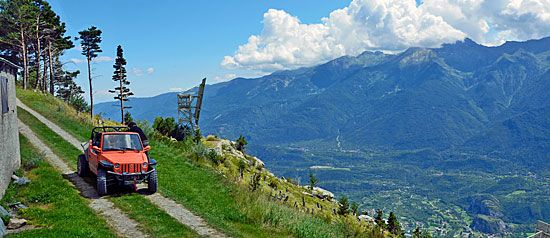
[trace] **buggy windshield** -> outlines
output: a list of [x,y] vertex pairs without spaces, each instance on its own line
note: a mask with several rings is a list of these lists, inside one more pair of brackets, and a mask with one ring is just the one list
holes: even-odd
[[135,150],[139,151],[143,150],[141,142],[137,134],[104,134],[103,137],[103,150],[106,151],[122,150],[120,151],[129,150]]

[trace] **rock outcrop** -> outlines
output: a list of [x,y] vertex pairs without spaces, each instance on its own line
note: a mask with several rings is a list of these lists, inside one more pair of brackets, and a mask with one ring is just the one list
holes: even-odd
[[472,224],[470,226],[471,229],[481,232],[491,234],[501,234],[505,233],[508,229],[508,226],[499,218],[483,215],[477,215],[473,220]]
[[480,214],[489,216],[494,217],[501,217],[503,216],[501,207],[500,202],[495,196],[487,194],[481,194],[470,197],[470,205],[468,211],[472,214]]

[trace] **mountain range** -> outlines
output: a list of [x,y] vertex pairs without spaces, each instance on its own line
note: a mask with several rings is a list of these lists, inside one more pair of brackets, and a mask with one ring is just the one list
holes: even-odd
[[[237,78],[230,81],[207,86],[204,101],[200,125],[203,132],[236,139],[242,133],[253,144],[286,144],[309,145],[321,144],[330,148],[360,149],[405,150],[431,148],[437,151],[453,148],[484,153],[529,151],[541,156],[537,151],[549,151],[550,136],[548,123],[550,78],[550,38],[523,42],[509,42],[497,47],[486,47],[468,39],[436,48],[411,48],[401,53],[392,55],[376,52],[365,52],[355,57],[345,56],[318,66],[277,72],[260,78],[249,79]],[[171,116],[177,118],[176,93],[167,93],[149,98],[132,98],[128,105],[133,106],[130,111],[134,117],[152,122],[156,116]],[[96,105],[97,109],[116,121],[120,114],[111,102]]]
[[[307,171],[317,165],[348,168],[348,172],[341,170],[328,170],[318,171],[321,183],[333,191],[349,194],[365,207],[382,205],[364,200],[379,198],[381,193],[371,193],[368,189],[378,188],[387,192],[395,185],[394,190],[415,187],[410,199],[417,195],[442,199],[445,207],[453,203],[475,220],[467,225],[475,229],[487,228],[484,232],[506,232],[501,229],[529,230],[537,219],[550,220],[549,181],[540,179],[550,175],[550,45],[550,37],[522,42],[509,42],[493,47],[484,46],[467,39],[435,48],[410,48],[403,52],[395,54],[368,51],[356,56],[344,56],[317,66],[276,72],[259,78],[236,78],[230,81],[206,86],[200,122],[202,134],[215,134],[235,140],[241,134],[246,136],[252,153],[267,161],[266,165],[277,174],[307,178]],[[177,118],[177,93],[171,92],[148,98],[132,98],[128,105],[133,107],[130,111],[135,119],[145,119],[151,123],[157,116]],[[109,102],[95,105],[96,110],[115,120],[120,120],[120,111]],[[490,214],[480,213],[480,207],[471,205],[496,200],[500,211]],[[495,221],[499,228],[486,224],[488,220]],[[492,198],[474,203],[479,196]],[[501,213],[502,216],[485,219],[488,215]],[[372,180],[384,181],[386,185],[381,187]],[[458,196],[452,193],[453,189],[462,192]],[[435,181],[433,175],[445,174]],[[486,181],[488,188],[476,183]],[[510,197],[510,194],[524,194],[519,197]],[[404,176],[403,180],[395,180],[395,176]],[[377,173],[386,170],[390,175]],[[402,170],[403,174],[390,174]]]

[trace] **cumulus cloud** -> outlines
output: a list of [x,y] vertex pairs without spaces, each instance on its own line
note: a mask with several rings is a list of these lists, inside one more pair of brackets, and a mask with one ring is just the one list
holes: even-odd
[[[106,56],[99,56],[101,57],[94,58],[92,61],[97,63],[107,61],[113,61],[114,59],[114,58]],[[72,59],[68,60],[76,64],[79,63],[83,63],[88,61],[84,58],[85,59],[74,58],[70,58]]]
[[144,75],[143,70],[134,67],[133,69],[132,67],[132,72],[134,75],[139,77]]
[[86,61],[86,59],[70,58],[72,59],[68,60],[76,64],[79,63],[87,62]]
[[233,56],[225,56],[221,65],[227,68],[242,68],[252,70],[270,71],[314,65],[344,55],[356,55],[366,50],[400,51],[412,46],[433,47],[470,37],[478,42],[489,45],[501,44],[505,40],[524,40],[544,37],[550,35],[550,0],[426,0],[418,7],[415,0],[353,0],[348,7],[334,11],[319,24],[303,24],[297,17],[280,10],[270,9],[264,15],[262,34],[250,36],[247,43],[238,47]]
[[99,62],[110,61],[114,61],[114,58],[106,56],[101,56],[93,59],[94,62],[98,62],[99,64]]
[[149,67],[148,69],[147,67],[147,74],[149,74],[149,75],[153,73],[154,72],[154,68],[153,67]]
[[218,76],[217,75],[214,79],[215,82],[224,82],[229,80],[232,79],[236,78],[238,76],[235,74],[230,73],[232,74],[226,74],[226,75],[222,77]]

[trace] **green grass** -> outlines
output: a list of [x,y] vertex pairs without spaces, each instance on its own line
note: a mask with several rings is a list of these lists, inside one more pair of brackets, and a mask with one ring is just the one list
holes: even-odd
[[183,153],[178,153],[175,149],[161,143],[151,140],[151,145],[154,149],[150,151],[150,156],[159,162],[158,167],[159,185],[160,191],[168,197],[186,206],[208,221],[212,225],[219,228],[232,236],[265,237],[270,237],[274,231],[259,226],[248,220],[246,216],[239,209],[233,195],[237,189],[230,184],[226,183],[224,178],[220,175],[206,168],[202,168],[185,157]]
[[[4,205],[18,201],[29,207],[21,211],[20,215],[28,220],[29,224],[39,227],[40,229],[29,230],[7,237],[52,237],[56,238],[65,237],[116,237],[113,231],[109,229],[107,223],[98,217],[92,209],[87,206],[87,201],[79,195],[77,191],[52,167],[44,161],[40,161],[34,165],[38,166],[29,171],[19,171],[33,181],[29,184],[22,186],[11,184],[2,200],[0,204]],[[40,154],[36,148],[34,148],[24,136],[20,135],[20,146],[23,163],[32,158],[29,156],[35,156]]]
[[[185,237],[192,237],[196,235],[191,229],[181,224],[171,217],[153,205],[147,200],[140,196],[135,196],[125,199],[118,197],[107,197],[130,216],[140,223],[140,228],[154,236],[163,237],[179,237],[182,235]],[[18,118],[30,127],[41,140],[46,142],[55,154],[60,158],[69,164],[72,169],[76,169],[76,159],[82,152],[66,141],[28,112],[18,107]],[[167,224],[173,225],[169,229],[165,228]],[[145,206],[147,211],[153,214],[148,214],[144,213]],[[131,195],[122,195],[126,197]],[[163,231],[158,233],[157,230]]]
[[131,193],[133,194],[126,194],[116,197],[110,197],[109,200],[113,202],[116,206],[120,208],[133,219],[139,222],[140,228],[155,237],[169,238],[172,237],[199,237],[199,235],[193,230],[177,221],[164,212],[156,208],[156,206],[139,194]]
[[[338,223],[334,223],[316,216],[309,215],[281,204],[279,201],[270,201],[265,194],[258,192],[250,192],[248,188],[229,179],[206,164],[194,162],[186,157],[189,153],[189,147],[150,138],[152,148],[150,156],[158,161],[159,191],[166,196],[187,207],[206,220],[209,224],[231,236],[238,237],[312,237],[371,236],[354,229],[353,225],[345,219]],[[79,119],[72,118],[71,113],[44,113],[43,115],[78,138],[87,139],[89,131],[93,126],[89,123],[82,123],[79,128],[74,128],[69,124],[80,124]],[[18,97],[30,107],[40,112],[44,111],[53,110],[59,106],[51,100],[45,100],[39,97],[33,103],[27,103],[26,100],[34,100],[35,96],[28,92],[24,92],[21,98],[18,90]],[[143,204],[143,201],[137,201],[138,195],[125,195],[119,198],[111,198],[111,200],[126,209],[133,207],[128,203]],[[21,115],[36,127],[39,135],[42,126],[27,115]],[[56,137],[45,132],[45,138]],[[62,150],[61,154],[66,153],[72,156],[70,151]],[[140,220],[128,210],[131,217]],[[86,133],[81,129],[86,127]],[[347,219],[353,222],[353,218]]]
[[69,167],[74,170],[76,170],[76,166],[78,155],[82,154],[82,151],[77,149],[73,145],[66,141],[41,122],[35,117],[28,112],[19,107],[18,108],[18,118],[25,124],[31,128],[33,132],[37,135],[39,139],[49,146],[52,151],[59,157],[68,163]]
[[65,104],[60,100],[49,94],[42,94],[20,89],[17,89],[17,98],[20,99],[23,103],[58,125],[77,138],[83,140],[83,141],[90,137],[90,130],[87,126],[83,128],[82,124],[89,125],[91,126],[91,121],[88,114],[82,113],[77,116],[73,109]]

